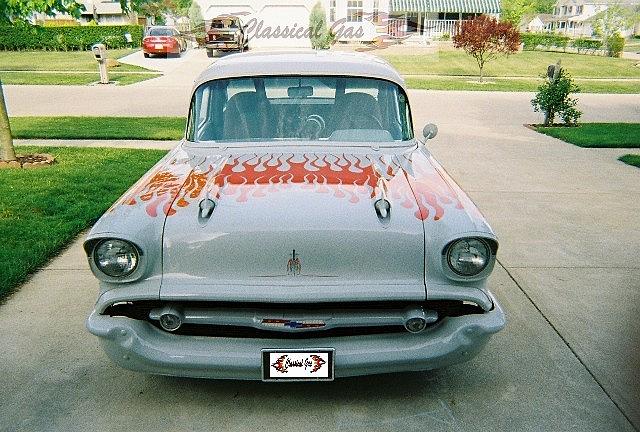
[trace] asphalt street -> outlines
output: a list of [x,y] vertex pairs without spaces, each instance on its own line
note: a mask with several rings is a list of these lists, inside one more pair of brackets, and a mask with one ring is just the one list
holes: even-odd
[[[150,376],[121,370],[108,361],[95,338],[84,330],[84,320],[96,298],[97,282],[88,270],[79,239],[0,307],[0,388],[4,389],[0,410],[0,431],[59,430],[177,430],[452,431],[628,431],[640,429],[640,263],[640,170],[615,160],[624,150],[582,149],[539,134],[522,125],[541,121],[531,109],[529,93],[410,91],[416,130],[429,121],[439,124],[440,134],[427,146],[487,216],[500,240],[499,262],[489,282],[508,315],[508,327],[493,338],[485,351],[472,361],[437,371],[344,379],[325,384],[267,384],[259,382],[213,381]],[[202,51],[191,51],[161,78],[126,87],[91,87],[5,86],[11,115],[186,115],[189,90],[196,73],[210,62]],[[640,121],[640,95],[579,95],[585,121]]]

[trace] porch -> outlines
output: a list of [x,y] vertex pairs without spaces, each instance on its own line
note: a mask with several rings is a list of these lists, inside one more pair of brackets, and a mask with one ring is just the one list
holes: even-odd
[[387,28],[387,33],[394,37],[416,36],[426,39],[432,39],[441,37],[446,34],[454,36],[459,22],[482,14],[491,15],[498,17],[500,12],[500,0],[390,0],[389,9],[389,20]]

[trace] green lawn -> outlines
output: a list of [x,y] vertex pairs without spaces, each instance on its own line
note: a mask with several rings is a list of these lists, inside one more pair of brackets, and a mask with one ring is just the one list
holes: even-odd
[[628,154],[619,158],[619,160],[627,164],[640,168],[640,154]]
[[596,148],[640,148],[640,123],[584,123],[577,127],[537,127],[536,131],[552,136],[581,147]]
[[[42,71],[65,71],[69,70],[78,71],[97,71],[97,64],[91,51],[86,51],[0,51],[0,70],[23,71],[39,70]],[[123,49],[107,50],[107,57],[114,60],[135,52],[135,50]],[[113,71],[117,70],[124,71],[146,71],[146,69],[136,66],[124,64],[119,64],[119,66],[109,68]]]
[[[480,84],[475,77],[458,77],[452,76],[448,77],[409,76],[405,77],[408,87],[414,89],[446,90],[499,91],[524,91],[535,92],[542,82],[542,78],[502,78],[490,77],[486,78],[484,83]],[[583,93],[640,93],[640,81],[622,79],[615,81],[592,80],[576,79],[575,81]]]
[[[100,77],[98,72],[92,73],[73,74],[61,73],[36,73],[25,71],[14,72],[4,71],[0,71],[0,78],[3,84],[14,85],[86,85],[98,82]],[[160,76],[160,74],[144,74],[128,73],[126,74],[109,72],[109,80],[115,82],[120,85],[125,85],[132,84]]]
[[[0,51],[0,77],[4,84],[21,85],[25,84],[40,85],[85,85],[99,81],[99,76],[97,63],[90,51],[70,51],[66,52],[54,51]],[[108,68],[110,81],[114,81],[121,85],[131,84],[160,76],[160,74],[149,74],[149,70],[140,67],[117,62],[117,59],[136,51],[127,49],[107,50],[107,57],[116,61]],[[65,71],[84,72],[91,72],[86,74],[74,73],[69,73]],[[43,73],[43,71],[50,71],[50,73]]]
[[[636,61],[627,59],[567,53],[526,51],[506,57],[502,57],[490,62],[485,65],[485,76],[539,77],[542,73],[546,73],[547,65],[556,63],[558,59],[562,59],[562,66],[571,73],[574,78],[640,78],[640,67],[635,67]],[[479,73],[475,60],[461,50],[444,50],[433,54],[405,55],[385,55],[383,50],[375,53],[390,62],[403,74],[433,75],[475,76]]]
[[34,169],[0,169],[0,236],[2,243],[0,250],[0,298],[4,297],[60,251],[78,234],[89,227],[133,183],[164,155],[163,151],[93,148],[46,148],[18,147],[18,153],[22,154],[30,152],[49,153],[56,157],[57,163],[51,167]]
[[184,134],[186,119],[179,117],[13,117],[9,119],[14,138],[35,139],[119,139],[178,140],[182,138]]

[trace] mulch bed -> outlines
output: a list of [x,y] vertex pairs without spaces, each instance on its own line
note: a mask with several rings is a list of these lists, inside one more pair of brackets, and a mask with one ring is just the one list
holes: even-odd
[[55,163],[55,159],[52,155],[48,154],[28,154],[26,155],[16,155],[17,161],[0,161],[0,169],[7,168],[37,168],[42,167],[49,166]]

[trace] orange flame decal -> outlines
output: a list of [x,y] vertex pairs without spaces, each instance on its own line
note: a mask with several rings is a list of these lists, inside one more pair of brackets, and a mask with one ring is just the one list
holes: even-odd
[[346,199],[352,204],[358,203],[363,196],[374,200],[380,187],[384,188],[393,201],[408,209],[415,209],[414,216],[423,221],[432,218],[435,222],[443,218],[447,206],[463,210],[463,204],[456,190],[446,181],[439,165],[420,153],[416,151],[397,156],[380,156],[376,159],[368,155],[296,154],[247,154],[239,156],[211,158],[207,170],[194,170],[186,163],[173,162],[147,175],[148,179],[121,200],[120,204],[133,206],[145,201],[147,214],[153,217],[158,215],[158,208],[162,205],[162,213],[169,216],[199,200],[205,189],[208,196],[216,199],[233,198],[239,203],[244,203],[253,198],[261,198],[273,193],[296,187],[317,193],[331,194],[338,199]]

